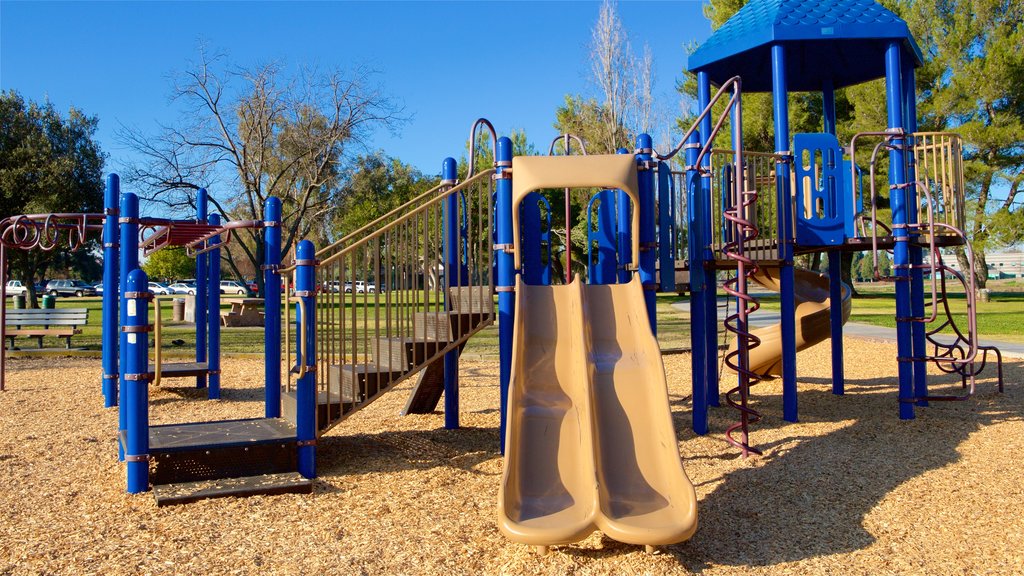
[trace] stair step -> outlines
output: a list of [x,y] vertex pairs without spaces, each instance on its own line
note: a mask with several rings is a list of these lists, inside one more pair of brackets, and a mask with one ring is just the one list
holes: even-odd
[[449,344],[448,340],[418,339],[398,337],[378,338],[378,346],[373,348],[374,358],[374,363],[384,371],[401,372],[406,372],[414,366],[421,364]]
[[[333,421],[339,420],[344,415],[353,411],[357,404],[351,401],[341,402],[336,394],[332,394],[329,400],[327,391],[320,391],[317,397],[317,431],[325,431]],[[296,390],[282,392],[282,417],[291,423],[297,425],[296,418]]]
[[[320,390],[317,395],[317,426],[319,430],[324,430],[373,396],[397,381],[402,376],[403,372],[387,370],[372,364],[362,364],[330,365],[328,371],[328,390]],[[282,413],[285,419],[294,424],[296,420],[296,391],[292,390],[282,393]]]
[[225,421],[152,426],[150,430],[150,481],[154,486],[178,483],[267,474],[291,472],[297,468],[297,445],[295,427],[283,419],[263,418]]
[[414,335],[419,339],[445,341],[450,342],[470,333],[475,328],[481,324],[488,317],[484,312],[421,312],[413,314]]
[[272,495],[291,493],[312,493],[313,481],[305,478],[296,472],[281,473],[265,474],[212,480],[183,482],[154,486],[153,492],[158,506],[190,503],[205,499],[231,496]]

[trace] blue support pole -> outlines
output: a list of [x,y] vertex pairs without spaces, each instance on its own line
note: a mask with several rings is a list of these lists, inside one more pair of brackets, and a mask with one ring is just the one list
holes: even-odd
[[[627,265],[634,262],[631,252],[632,242],[631,213],[632,207],[628,194],[619,190],[616,194],[616,202],[617,274],[619,283],[626,283],[630,281],[630,272]],[[628,154],[628,150],[624,148],[617,148],[616,154]]]
[[[704,314],[703,331],[705,339],[705,367],[704,374],[706,379],[707,397],[708,405],[716,407],[720,405],[718,360],[717,276],[712,248],[712,219],[722,215],[711,214],[711,196],[710,153],[703,158],[701,167],[707,175],[701,177],[701,186],[698,200],[701,204],[703,233],[702,245],[704,249],[703,266],[697,270],[691,265],[691,283],[693,274],[701,274],[705,276]],[[706,108],[710,102],[710,79],[706,72],[697,72],[698,90],[698,107],[702,110]],[[699,130],[704,140],[700,143],[705,146],[712,129],[711,113],[701,121]]]
[[103,256],[104,254],[102,309],[102,390],[104,398],[104,407],[112,407],[118,405],[118,314],[119,252],[118,205],[120,192],[118,174],[111,174],[107,177],[104,199]]
[[[892,216],[892,230],[895,241],[894,252],[894,264],[896,296],[897,344],[899,384],[899,413],[901,419],[914,419],[913,395],[912,332],[910,318],[912,314],[909,267],[910,261],[908,232],[907,227],[909,210],[905,200],[906,175],[904,169],[903,138],[896,138],[892,140],[893,147],[889,156],[890,203]],[[888,128],[893,131],[903,130],[903,105],[901,71],[901,49],[899,41],[891,41],[886,49],[886,87]]]
[[[588,283],[593,284],[613,284],[617,282],[616,233],[616,205],[615,198],[621,192],[614,190],[601,190],[591,198],[587,208],[587,249]],[[593,221],[596,203],[596,231]],[[596,258],[593,252],[595,242],[597,250]]]
[[[450,289],[460,287],[461,273],[455,273],[460,270],[461,261],[459,248],[460,244],[459,194],[452,194],[445,200],[444,211],[445,238],[444,245],[444,263],[448,288],[445,292],[446,308],[450,313],[455,309]],[[459,351],[457,347],[444,355],[444,403],[445,429],[459,429]],[[442,162],[442,181],[454,185],[457,177],[457,164],[453,158],[449,157]],[[452,327],[459,326],[463,324],[459,322]]]
[[686,167],[687,221],[687,248],[690,267],[691,360],[692,382],[693,416],[692,428],[695,433],[702,435],[708,433],[708,414],[707,365],[706,356],[708,352],[706,338],[706,280],[704,272],[704,229],[707,223],[701,200],[701,179],[696,164],[700,146],[700,131],[693,133],[684,145],[684,151]]
[[[840,395],[844,394],[845,378],[844,371],[842,302],[842,253],[838,250],[828,250],[829,291],[830,295],[830,317],[832,368],[832,388],[833,394]],[[823,109],[823,124],[824,132],[836,135],[836,127],[835,96],[833,83],[830,78],[824,84],[822,89]],[[840,198],[836,198],[837,206],[844,206],[844,201]],[[845,218],[852,220],[854,214],[845,214]],[[843,158],[837,158],[835,162],[841,162]],[[844,192],[850,194],[850,190]]]
[[127,491],[134,494],[149,490],[149,464],[148,387],[149,383],[148,356],[148,306],[152,296],[148,291],[148,278],[142,270],[136,268],[128,274],[126,285],[126,320],[124,324],[126,345],[126,363],[122,386],[125,398],[126,425],[124,434],[127,475]]
[[[196,363],[203,363],[207,361],[208,344],[207,340],[208,326],[208,304],[209,294],[207,277],[209,266],[209,254],[204,254],[196,257],[196,288],[195,301],[196,351]],[[208,215],[208,195],[206,189],[200,188],[197,194],[197,220],[202,223],[206,223]],[[196,376],[196,388],[205,388],[207,381],[206,375]],[[219,295],[219,284],[217,290]]]
[[659,290],[665,292],[675,291],[675,259],[676,219],[675,192],[672,187],[672,181],[671,168],[667,162],[660,162],[658,166],[657,180],[658,208],[658,248]]
[[[498,293],[499,343],[500,372],[499,377],[500,411],[500,450],[504,455],[506,431],[508,393],[511,369],[514,319],[515,310],[514,283],[514,258],[511,251],[499,248],[497,254],[497,268],[496,289]],[[496,144],[496,209],[495,222],[497,242],[499,246],[511,247],[513,243],[512,214],[512,181],[504,173],[511,168],[512,156],[512,141],[506,137],[500,137]]]
[[[132,193],[126,193],[120,197],[120,233],[121,247],[120,252],[118,292],[119,296],[119,326],[125,326],[128,320],[128,301],[124,295],[128,290],[127,283],[129,273],[139,267],[138,260],[138,197]],[[119,417],[119,432],[123,434],[127,427],[126,394],[125,380],[127,357],[128,334],[124,332],[119,332],[119,384],[118,395]],[[119,442],[119,456],[123,461],[125,446]]]
[[[798,419],[798,409],[796,371],[795,277],[793,263],[794,254],[790,181],[790,165],[781,162],[777,167],[777,194],[778,218],[777,225],[779,233],[781,333],[783,377],[783,419],[795,423]],[[788,92],[785,67],[785,54],[782,45],[772,45],[773,103],[774,114],[775,146],[777,153],[791,154],[788,118]]]
[[264,236],[264,303],[265,317],[264,321],[265,343],[265,418],[278,418],[281,414],[281,278],[279,270],[281,259],[281,202],[279,198],[271,197],[265,201],[264,214],[265,221]]
[[[209,321],[208,348],[208,399],[220,399],[220,339],[220,247],[207,253],[209,266],[208,281],[208,317]],[[221,222],[220,214],[210,214],[208,220],[211,225],[219,226]],[[210,240],[211,244],[219,244],[221,239],[219,235]]]
[[[315,251],[313,243],[308,240],[303,240],[298,243],[296,250],[296,296],[302,299],[303,305],[296,305],[295,315],[296,321],[296,356],[300,367],[305,366],[305,373],[296,381],[296,429],[299,446],[298,451],[298,471],[303,477],[312,479],[316,477],[316,368],[315,293]],[[302,355],[302,340],[306,341],[307,356]],[[306,315],[302,314],[304,306]]]
[[639,218],[639,243],[640,249],[639,270],[649,322],[653,334],[657,335],[656,296],[657,285],[656,278],[656,239],[655,220],[656,216],[655,201],[655,172],[651,167],[653,146],[651,137],[646,134],[641,134],[636,138],[638,166],[648,166],[638,172]]
[[538,201],[543,197],[537,192],[531,192],[520,205],[521,240],[523,281],[534,286],[542,284],[543,271],[541,241],[541,215]]
[[[928,394],[926,356],[926,325],[920,321],[914,321],[911,329],[913,355],[915,359],[912,365],[915,397],[924,399]],[[904,125],[907,132],[912,134],[918,131],[916,105],[916,75],[913,59],[905,58],[902,63]],[[924,250],[914,242],[909,251],[912,266],[910,287],[912,316],[919,319],[925,316],[925,302],[923,272],[923,262]],[[918,186],[912,185],[907,189],[908,207],[908,223],[918,224],[920,200]],[[915,154],[911,153],[906,156],[907,166],[906,178],[908,183],[916,183],[916,161]],[[917,400],[917,406],[928,406],[928,400]],[[910,238],[915,241],[920,235],[914,232]]]

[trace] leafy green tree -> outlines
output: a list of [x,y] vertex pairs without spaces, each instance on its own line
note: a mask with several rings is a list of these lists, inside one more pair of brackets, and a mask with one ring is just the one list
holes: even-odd
[[[965,176],[969,197],[967,229],[974,250],[977,287],[984,288],[987,278],[986,251],[1015,244],[1022,240],[1023,208],[1017,197],[1024,183],[1024,28],[1024,5],[1018,0],[916,0],[902,12],[926,56],[927,64],[918,72],[919,112],[924,120],[924,129],[956,131],[964,138]],[[961,269],[967,270],[969,264],[965,250],[957,249]]]
[[351,175],[340,189],[338,194],[339,202],[335,211],[333,220],[334,236],[341,237],[363,226],[414,198],[438,184],[439,178],[432,176],[425,176],[417,169],[385,154],[381,150],[368,155],[361,156],[354,161]]
[[[50,102],[41,103],[28,102],[14,90],[0,94],[0,207],[5,215],[29,213],[94,213],[103,211],[103,173],[104,155],[94,138],[98,119],[72,107],[64,117]],[[34,250],[28,251],[8,250],[10,274],[29,288],[30,306],[38,306],[33,283],[35,279],[42,280],[51,269],[91,276],[97,267],[95,254],[100,238],[92,236],[84,247],[74,253],[59,247],[51,251]]]
[[195,259],[187,255],[183,248],[165,248],[150,255],[142,266],[142,268],[150,279],[155,281],[159,279],[166,281],[176,280],[195,277]]

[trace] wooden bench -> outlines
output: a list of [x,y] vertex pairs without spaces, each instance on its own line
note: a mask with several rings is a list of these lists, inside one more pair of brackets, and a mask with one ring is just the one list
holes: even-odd
[[82,332],[78,327],[87,324],[88,312],[87,308],[64,308],[60,309],[6,309],[6,327],[5,336],[10,342],[10,349],[16,349],[14,345],[15,337],[24,336],[37,338],[39,348],[42,348],[42,340],[44,336],[52,336],[66,339],[66,348],[71,349],[71,337]]

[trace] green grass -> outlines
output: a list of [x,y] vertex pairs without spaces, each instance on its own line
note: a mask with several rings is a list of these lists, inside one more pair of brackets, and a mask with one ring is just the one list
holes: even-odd
[[[1018,343],[1024,343],[1024,334],[1020,327],[1024,325],[1024,292],[992,292],[990,302],[977,302],[977,319],[980,338]],[[850,321],[892,328],[896,326],[895,315],[895,298],[894,289],[891,284],[857,285],[860,296],[853,299]],[[967,326],[966,297],[962,292],[956,293],[950,290],[949,299],[950,309],[959,328],[966,333]],[[765,310],[779,310],[779,300],[777,295],[759,295],[758,298]],[[930,285],[926,283],[926,305],[930,300]],[[940,323],[945,318],[940,306]],[[952,334],[951,330],[947,328],[942,332]],[[930,313],[930,308],[926,306],[926,313]]]

